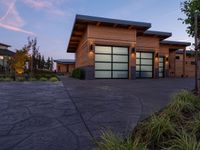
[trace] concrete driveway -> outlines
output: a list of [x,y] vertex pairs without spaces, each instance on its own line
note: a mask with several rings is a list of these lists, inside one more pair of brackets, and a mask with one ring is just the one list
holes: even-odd
[[175,92],[181,89],[192,89],[194,84],[193,79],[172,79],[128,80],[92,80],[90,81],[78,80],[66,77],[61,77],[62,82],[55,83],[45,82],[25,82],[21,83],[17,82],[7,83],[0,83],[0,150],[84,150],[92,149],[94,140],[97,139],[103,130],[111,129],[115,132],[123,135],[127,135],[132,130],[139,120],[141,120],[168,104],[170,95]]

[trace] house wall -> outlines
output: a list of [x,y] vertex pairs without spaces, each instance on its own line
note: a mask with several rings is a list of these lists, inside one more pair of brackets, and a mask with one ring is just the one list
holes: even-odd
[[[186,68],[185,72],[185,76],[188,77],[194,77],[195,75],[195,66],[194,61],[195,63],[195,58],[194,56],[190,56],[186,55],[185,68]],[[183,69],[182,71],[183,63],[183,54],[176,54],[176,77],[181,77],[183,74]]]
[[152,52],[154,53],[154,63],[153,70],[154,68],[153,76],[154,78],[158,78],[159,68],[159,58],[155,58],[156,53],[159,53],[160,49],[159,50],[160,45],[160,41],[158,37],[142,36],[138,36],[136,42],[136,51]]
[[66,73],[72,73],[73,69],[74,71],[75,65],[76,64],[57,64],[57,72]]

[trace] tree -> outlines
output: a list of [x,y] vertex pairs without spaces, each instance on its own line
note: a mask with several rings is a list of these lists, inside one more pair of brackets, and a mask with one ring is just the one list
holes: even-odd
[[[180,18],[181,21],[182,19],[182,23],[187,25],[187,32],[190,36],[194,37],[195,33],[195,22],[194,15],[195,17],[195,12],[198,11],[200,12],[200,0],[187,0],[181,3],[181,10],[186,16],[186,18],[184,19]],[[198,29],[200,29],[200,16],[199,17],[198,25]],[[198,34],[198,38],[200,38],[200,30],[199,30]]]

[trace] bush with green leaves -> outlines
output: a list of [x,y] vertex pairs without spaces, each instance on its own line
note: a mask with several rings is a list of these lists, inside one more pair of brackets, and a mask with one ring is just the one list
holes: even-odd
[[34,78],[30,78],[29,81],[37,81],[37,79],[33,77]]
[[57,77],[52,77],[49,79],[51,82],[55,82],[59,81]]
[[17,76],[16,81],[19,81],[22,82],[27,80],[23,77],[18,77]]
[[48,81],[48,79],[44,77],[42,77],[41,76],[40,81]]
[[9,82],[14,80],[13,79],[9,77],[5,77],[4,79],[3,77],[3,81]]
[[72,77],[80,79],[85,79],[85,71],[84,70],[80,68],[75,68],[77,69],[74,69],[72,73]]

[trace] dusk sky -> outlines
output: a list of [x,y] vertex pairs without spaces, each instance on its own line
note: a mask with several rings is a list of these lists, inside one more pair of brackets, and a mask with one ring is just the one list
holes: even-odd
[[194,40],[186,34],[186,26],[181,23],[182,22],[177,19],[184,16],[180,10],[180,2],[184,0],[180,0],[108,0],[0,0],[0,43],[5,43],[12,46],[11,50],[19,49],[23,47],[23,45],[27,43],[27,36],[37,37],[40,48],[40,52],[46,56],[50,56],[56,59],[73,58],[73,54],[67,54],[66,51],[67,45],[71,32],[74,19],[76,14],[80,14],[125,20],[147,22],[152,23],[152,27],[151,30],[165,31],[174,33],[170,40],[187,41],[191,42]]

